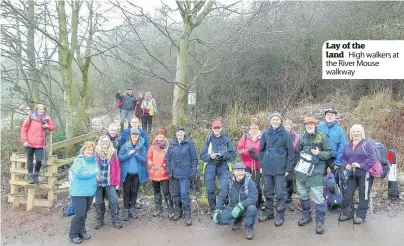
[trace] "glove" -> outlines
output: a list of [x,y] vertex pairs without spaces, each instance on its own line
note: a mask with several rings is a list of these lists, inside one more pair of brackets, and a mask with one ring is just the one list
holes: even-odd
[[190,180],[194,180],[196,177],[196,171],[195,170],[191,170],[190,175]]
[[248,152],[250,157],[255,160],[258,160],[258,154],[255,153],[255,148],[250,148]]
[[218,220],[217,219],[218,215],[222,213],[222,211],[220,210],[215,210],[213,217],[213,222],[214,224],[218,224]]
[[244,205],[243,205],[240,203],[238,203],[236,207],[232,210],[232,216],[233,218],[237,218],[241,216],[241,215],[244,211],[245,209]]

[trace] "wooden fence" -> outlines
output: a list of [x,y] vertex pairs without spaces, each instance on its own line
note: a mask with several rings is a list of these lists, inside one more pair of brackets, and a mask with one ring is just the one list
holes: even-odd
[[[41,181],[39,184],[28,184],[28,173],[26,165],[27,159],[26,154],[12,153],[11,158],[11,166],[10,171],[11,175],[10,184],[10,193],[8,197],[8,202],[13,203],[13,207],[19,207],[20,204],[26,204],[27,208],[27,211],[31,211],[35,206],[53,207],[57,199],[57,195],[68,190],[69,186],[62,186],[63,181],[58,180],[60,175],[58,171],[63,166],[71,164],[76,156],[68,157],[60,160],[57,156],[53,155],[54,151],[59,149],[72,147],[76,144],[79,144],[91,140],[95,140],[100,136],[100,132],[93,132],[88,134],[82,135],[71,139],[48,145],[46,149],[48,156],[46,162],[46,168],[42,168],[40,173]],[[50,138],[52,137],[50,133]]]

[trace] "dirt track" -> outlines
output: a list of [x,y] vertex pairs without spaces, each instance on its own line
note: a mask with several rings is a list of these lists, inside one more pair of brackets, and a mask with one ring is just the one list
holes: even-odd
[[[326,233],[322,235],[316,235],[314,229],[314,223],[304,227],[297,226],[297,221],[300,213],[287,212],[286,219],[284,226],[278,228],[273,225],[274,221],[270,221],[263,223],[257,223],[255,227],[255,237],[253,241],[246,241],[243,229],[233,232],[229,226],[217,226],[212,223],[207,215],[194,215],[194,226],[186,227],[183,221],[175,222],[170,221],[166,218],[152,218],[146,209],[139,210],[141,215],[139,219],[124,223],[124,228],[118,230],[112,227],[109,215],[106,216],[106,225],[100,230],[93,230],[94,209],[91,209],[87,221],[87,229],[92,238],[88,241],[82,243],[82,245],[221,245],[267,245],[271,244],[296,245],[403,245],[404,239],[404,214],[402,209],[390,209],[370,215],[365,223],[361,225],[355,225],[355,229],[352,228],[352,221],[343,222],[338,226],[337,220],[338,212],[327,213],[326,222]],[[72,245],[68,239],[68,233],[71,217],[62,217],[59,209],[37,209],[33,212],[27,214],[22,206],[20,209],[14,209],[6,208],[2,210],[2,245],[39,245],[43,246],[50,245]],[[404,207],[404,201],[398,202],[394,207]]]

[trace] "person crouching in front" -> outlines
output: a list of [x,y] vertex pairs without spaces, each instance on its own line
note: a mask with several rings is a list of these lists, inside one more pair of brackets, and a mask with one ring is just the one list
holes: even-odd
[[257,214],[257,210],[256,206],[258,199],[258,190],[256,184],[253,179],[251,174],[245,171],[246,166],[242,163],[237,163],[233,165],[233,171],[232,169],[233,176],[229,181],[229,187],[226,187],[226,192],[229,200],[227,205],[225,207],[225,199],[221,197],[218,199],[216,209],[213,218],[213,223],[221,225],[232,225],[232,230],[236,230],[240,229],[242,221],[245,220],[244,225],[245,223],[246,236],[248,240],[253,239],[253,229]]

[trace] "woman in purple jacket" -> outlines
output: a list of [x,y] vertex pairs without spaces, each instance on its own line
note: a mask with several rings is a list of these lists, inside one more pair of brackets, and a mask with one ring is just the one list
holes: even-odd
[[343,213],[339,220],[344,221],[351,219],[354,214],[349,212],[350,208],[353,207],[353,198],[356,188],[359,187],[359,204],[356,210],[356,215],[354,219],[354,224],[360,224],[364,222],[368,208],[371,188],[373,181],[373,177],[366,171],[377,161],[376,151],[372,143],[366,141],[364,129],[362,126],[357,124],[352,126],[350,130],[350,142],[346,143],[342,158],[342,164],[345,169],[349,171],[349,174],[347,184],[347,190],[342,203],[342,207]]

